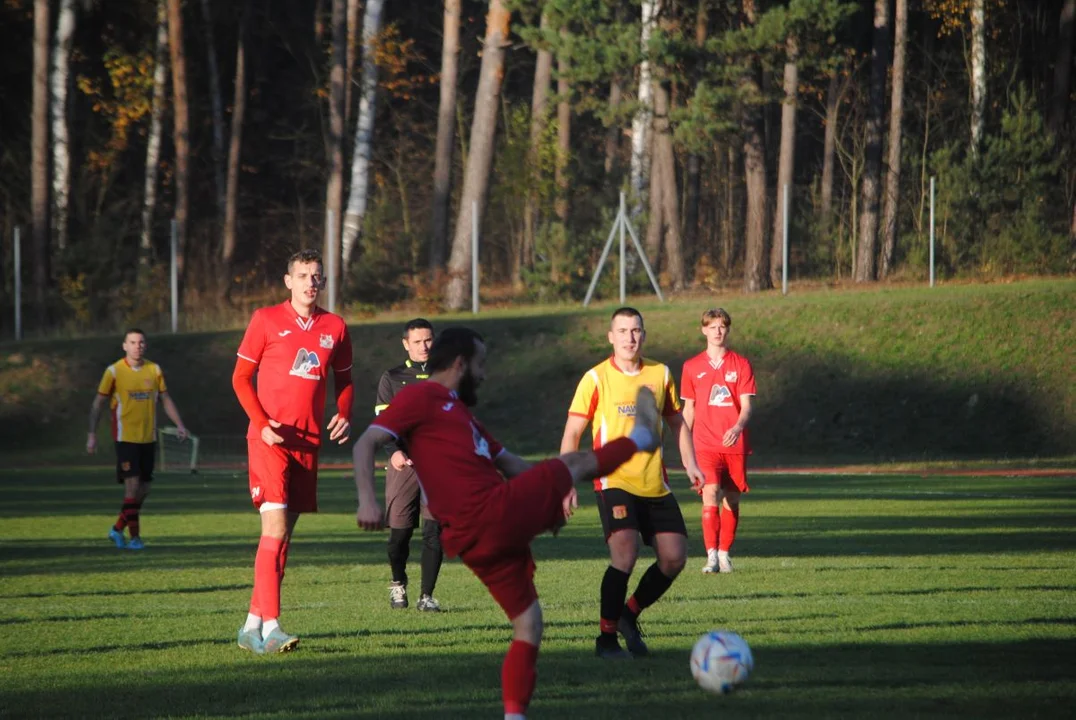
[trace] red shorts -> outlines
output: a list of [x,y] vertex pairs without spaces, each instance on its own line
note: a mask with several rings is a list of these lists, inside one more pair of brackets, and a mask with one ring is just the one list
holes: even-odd
[[746,492],[750,490],[747,480],[746,469],[746,455],[704,451],[696,446],[696,460],[705,477],[705,485],[717,485],[722,489]]
[[[523,612],[539,598],[533,580],[535,567],[529,544],[536,536],[563,525],[563,500],[572,488],[571,474],[563,462],[555,458],[540,462],[498,488],[473,521],[480,528],[476,540],[460,553],[461,559],[484,584],[511,621]],[[443,543],[451,556],[451,548],[457,528],[444,524]]]
[[289,512],[298,513],[317,512],[317,472],[318,456],[317,449],[307,448],[287,448],[280,445],[269,446],[260,439],[248,439],[249,484],[252,501],[255,507],[260,509],[265,502],[284,505]]

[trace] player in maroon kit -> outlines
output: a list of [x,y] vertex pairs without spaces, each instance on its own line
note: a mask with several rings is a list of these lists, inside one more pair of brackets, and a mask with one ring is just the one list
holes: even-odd
[[349,437],[353,388],[351,380],[352,346],[344,319],[316,306],[317,294],[324,284],[320,253],[303,249],[290,257],[284,281],[292,296],[284,303],[255,311],[240,346],[232,385],[250,421],[247,435],[250,495],[261,517],[261,535],[255,561],[254,585],[247,621],[238,633],[238,646],[259,654],[291,651],[298,645],[298,638],[284,632],[279,623],[281,587],[290,539],[300,513],[317,512],[317,466],[329,371],[333,371],[337,411],[328,423],[329,440],[343,444]]
[[502,666],[502,693],[506,718],[523,718],[536,682],[536,663],[542,632],[542,613],[533,579],[535,567],[529,544],[538,534],[559,529],[565,522],[564,502],[574,484],[608,474],[639,452],[652,452],[660,442],[658,409],[652,391],[641,388],[634,404],[635,425],[630,434],[592,451],[571,452],[533,465],[504,449],[473,416],[469,408],[477,402],[476,390],[485,377],[486,348],[482,336],[467,328],[448,328],[439,335],[432,346],[427,364],[429,380],[403,388],[356,442],[354,449],[355,475],[358,498],[357,524],[366,531],[382,528],[384,517],[374,491],[374,451],[390,440],[405,438],[431,513],[441,521],[443,550],[450,557],[458,556],[486,586],[513,624],[513,639]]
[[746,470],[746,456],[752,452],[746,428],[752,413],[752,399],[757,390],[750,361],[726,347],[732,318],[723,308],[708,309],[702,314],[701,331],[707,341],[706,350],[685,362],[682,372],[681,395],[684,402],[683,417],[693,436],[697,463],[704,474],[702,526],[707,558],[703,573],[730,573],[733,569],[729,554],[737,530],[740,495],[749,491]]

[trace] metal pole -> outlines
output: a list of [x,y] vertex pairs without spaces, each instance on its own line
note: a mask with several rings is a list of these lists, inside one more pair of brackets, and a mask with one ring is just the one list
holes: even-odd
[[624,217],[623,222],[625,224],[642,263],[654,290],[660,301],[664,303],[664,298],[662,294],[656,278],[633,226]]
[[472,249],[471,267],[472,277],[472,314],[478,314],[479,308],[479,291],[478,246],[479,242],[478,233],[478,225],[477,200],[472,201]]
[[327,210],[326,221],[325,253],[326,259],[326,269],[328,292],[328,312],[335,312],[337,283],[335,243],[336,234],[335,227],[335,214],[333,210]]
[[626,296],[626,252],[625,231],[624,224],[626,216],[626,207],[625,194],[622,190],[620,193],[620,202],[617,220],[619,227],[620,261],[620,302],[622,306],[625,302]]
[[783,210],[783,248],[782,255],[783,259],[782,264],[782,293],[787,296],[788,290],[788,273],[789,251],[789,185],[784,183]]
[[14,303],[15,325],[15,338],[17,341],[22,339],[22,313],[21,290],[21,227],[17,225],[14,229],[14,256],[13,260],[14,264]]
[[932,289],[935,284],[935,178],[933,175],[930,180],[930,195],[929,244],[929,285]]
[[171,222],[170,257],[170,278],[171,300],[171,331],[173,334],[177,333],[178,325],[178,272],[177,265],[178,243],[178,225],[177,221],[174,217]]

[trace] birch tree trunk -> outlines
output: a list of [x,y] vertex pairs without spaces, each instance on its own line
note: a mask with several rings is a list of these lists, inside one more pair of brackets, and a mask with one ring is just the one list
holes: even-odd
[[49,0],[34,0],[33,77],[32,101],[31,196],[34,299],[38,314],[39,328],[43,330],[48,322],[47,289],[50,276],[49,261],[49,212],[48,183],[49,161],[48,133],[49,115],[49,84],[48,79],[50,20]]
[[177,227],[177,253],[176,264],[181,286],[185,275],[189,210],[189,166],[190,146],[188,92],[183,37],[182,0],[168,0],[168,26],[173,92],[174,142],[176,157],[175,183],[176,187],[175,216]]
[[[758,60],[753,58],[750,62],[748,72],[740,79],[740,92],[742,99],[742,119],[744,167],[744,177],[746,192],[744,292],[756,292],[770,288],[770,280],[767,268],[768,255],[766,251],[768,191],[767,187],[764,120],[761,108],[761,92],[757,78],[758,72]],[[755,0],[743,0],[742,7],[746,23],[752,25],[757,24],[757,12]]]
[[[339,287],[336,282],[347,274],[341,267],[340,225],[344,180],[344,115],[346,51],[347,34],[346,11],[346,0],[333,0],[331,10],[332,45],[330,71],[329,130],[329,176],[326,189],[326,224],[324,257],[327,265],[326,272],[330,288]],[[330,305],[337,298],[330,292]],[[335,277],[328,276],[330,267]],[[328,222],[332,217],[331,228]]]
[[[520,266],[533,267],[537,228],[539,221],[538,195],[535,187],[540,180],[538,176],[538,159],[541,141],[548,123],[548,103],[550,86],[552,75],[552,53],[549,49],[543,48],[538,50],[536,62],[532,90],[529,145],[532,171],[534,175],[525,206],[523,247],[520,260]],[[543,12],[540,21],[540,28],[545,32],[549,26],[548,14]],[[513,272],[513,284],[521,283],[521,270]]]
[[155,66],[153,80],[153,94],[145,166],[144,199],[142,213],[142,225],[139,252],[139,282],[147,281],[147,275],[153,254],[152,228],[157,196],[157,184],[163,123],[162,121],[165,98],[166,75],[168,67],[168,37],[167,4],[166,0],[157,0],[157,26],[155,56]]
[[236,238],[238,206],[238,187],[243,129],[247,96],[246,85],[246,56],[247,32],[251,10],[251,0],[245,0],[241,17],[237,42],[233,105],[227,166],[226,182],[225,212],[221,256],[221,264],[224,275],[220,284],[221,292],[227,297],[231,287],[231,273],[236,245]]
[[349,266],[355,246],[362,229],[369,193],[369,175],[374,129],[378,72],[375,54],[375,44],[380,28],[384,0],[368,0],[364,12],[361,55],[362,69],[358,115],[351,172],[350,189],[343,225],[342,258],[345,272]]
[[858,243],[854,276],[855,282],[873,282],[875,278],[882,144],[882,140],[888,53],[888,0],[875,0],[875,9],[869,99],[865,132],[864,169],[861,189]]
[[219,65],[216,52],[213,17],[210,8],[210,0],[201,0],[201,7],[204,24],[210,92],[213,133],[212,158],[213,162],[218,219],[222,221],[225,211],[225,180],[224,123]]
[[434,186],[430,254],[430,268],[435,271],[444,269],[448,237],[455,138],[455,119],[459,60],[460,0],[445,0],[444,7],[442,56],[440,79],[440,90],[435,157]]
[[1076,0],[1064,0],[1059,21],[1059,42],[1057,59],[1054,69],[1053,90],[1051,108],[1051,127],[1055,133],[1059,133],[1063,130],[1068,113],[1070,78],[1072,59],[1073,36],[1076,31]]
[[786,191],[791,197],[794,174],[796,123],[796,105],[798,101],[798,40],[793,34],[786,39],[787,60],[784,66],[783,85],[784,98],[781,111],[781,134],[777,184],[775,191],[776,199],[770,258],[770,279],[773,286],[778,286],[782,281],[782,274],[784,266],[784,212]]
[[477,204],[477,218],[481,219],[485,210],[496,130],[498,103],[503,81],[505,57],[505,48],[508,44],[511,14],[500,0],[490,0],[476,97],[459,211],[457,218],[448,270],[450,278],[446,291],[445,303],[449,309],[462,309],[466,303],[466,291],[470,286],[472,204]]
[[632,212],[633,217],[641,212],[645,199],[645,192],[647,184],[648,160],[647,153],[650,147],[647,136],[651,125],[652,85],[649,58],[649,41],[657,19],[659,0],[642,0],[641,11],[641,33],[640,42],[642,53],[642,59],[639,66],[638,101],[639,107],[632,121],[632,147],[630,171],[630,181]]
[[986,58],[985,35],[985,0],[972,0],[970,11],[972,31],[971,70],[971,118],[970,153],[973,157],[978,155],[982,139],[985,119],[986,97]]
[[898,232],[898,219],[900,190],[903,99],[905,71],[908,0],[895,0],[894,53],[892,71],[888,147],[888,166],[886,180],[882,227],[883,233],[879,272],[881,278],[886,278],[892,273]]
[[53,175],[52,179],[54,212],[53,221],[53,232],[57,249],[62,252],[67,247],[68,221],[68,210],[70,191],[70,154],[68,124],[67,93],[69,82],[69,72],[68,65],[76,22],[76,0],[61,0],[53,53],[51,85],[51,96]]

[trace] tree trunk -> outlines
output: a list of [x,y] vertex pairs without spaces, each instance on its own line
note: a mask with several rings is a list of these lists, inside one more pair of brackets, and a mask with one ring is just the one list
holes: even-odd
[[673,291],[682,291],[685,285],[685,276],[680,228],[679,207],[676,177],[675,158],[672,141],[672,131],[669,118],[670,108],[669,93],[660,80],[655,80],[653,89],[654,107],[654,144],[653,155],[655,167],[660,165],[661,211],[667,272]]
[[1072,61],[1073,36],[1076,31],[1076,0],[1065,0],[1060,13],[1059,32],[1059,42],[1057,59],[1054,70],[1053,93],[1051,108],[1051,127],[1055,133],[1059,134],[1065,126],[1065,120],[1068,114],[1070,76]]
[[69,82],[69,70],[68,65],[76,22],[76,0],[61,0],[53,54],[51,90],[52,141],[53,161],[53,200],[54,206],[53,229],[56,247],[61,252],[66,248],[68,229],[68,209],[70,193],[70,156],[67,103],[67,93]]
[[189,168],[190,144],[188,94],[183,36],[182,0],[168,0],[168,28],[173,90],[174,142],[176,155],[175,184],[176,188],[175,217],[177,228],[177,271],[182,285],[185,273],[189,214]]
[[[548,103],[552,71],[552,52],[542,47],[537,54],[532,91],[529,146],[532,177],[524,212],[523,245],[519,266],[533,267],[537,228],[539,220],[538,195],[535,186],[540,182],[539,171],[539,157],[541,143],[548,121]],[[513,269],[513,284],[518,287],[522,282],[522,272]],[[549,22],[547,13],[543,12],[540,21],[540,26],[543,31],[548,30]]]
[[[619,140],[621,132],[621,126],[614,119],[606,130],[604,150],[604,171],[607,176],[611,175],[617,167],[617,160],[619,152]],[[622,96],[622,88],[619,76],[615,76],[610,82],[609,106],[614,116],[621,102]]]
[[455,134],[455,119],[459,57],[460,0],[445,0],[444,7],[442,60],[440,78],[440,94],[436,140],[431,242],[430,251],[430,267],[433,271],[444,269],[449,225]]
[[251,9],[251,0],[245,0],[240,23],[237,43],[233,106],[227,168],[225,214],[221,260],[222,270],[224,274],[220,287],[222,294],[227,297],[231,287],[231,275],[236,243],[238,193],[238,184],[241,155],[242,139],[246,102],[246,57],[247,31]]
[[156,206],[158,173],[160,161],[160,150],[163,124],[162,120],[165,101],[165,89],[167,73],[168,31],[166,0],[157,0],[157,27],[150,128],[148,133],[145,167],[144,200],[142,212],[142,227],[140,240],[138,277],[140,283],[148,282],[148,271],[153,258],[153,218]]
[[213,133],[212,157],[215,183],[218,220],[222,220],[225,212],[225,192],[224,119],[220,81],[220,73],[215,45],[214,26],[209,0],[201,0],[201,6],[206,35],[207,66],[209,78]]
[[[569,100],[571,86],[569,81],[570,63],[566,50],[562,50],[557,59],[557,154],[555,170],[555,178],[556,196],[553,209],[557,219],[557,244],[552,254],[551,271],[551,279],[555,282],[559,281],[562,269],[566,267],[565,256],[567,247],[568,223],[570,210],[568,165],[571,157],[571,106]],[[568,40],[568,31],[562,28],[560,32],[562,42]]]
[[641,13],[641,37],[640,41],[642,56],[639,68],[639,79],[637,100],[639,107],[632,121],[632,147],[630,171],[631,211],[633,216],[641,212],[645,199],[644,193],[647,183],[648,160],[647,153],[651,146],[647,137],[651,124],[652,85],[649,59],[649,40],[657,19],[659,0],[642,0]]
[[[326,266],[326,276],[331,288],[340,286],[335,283],[345,275],[340,265],[340,222],[342,206],[344,181],[344,114],[347,25],[346,0],[333,0],[331,10],[332,43],[330,73],[328,182],[326,189],[326,228],[324,255]],[[329,304],[330,310],[334,310],[334,301],[340,296],[330,293]],[[329,276],[329,268],[333,269],[335,277]],[[327,225],[331,212],[332,226]],[[343,259],[346,265],[347,257],[346,252]]]
[[870,89],[865,134],[865,164],[861,192],[861,204],[859,220],[859,232],[855,271],[855,282],[870,282],[875,280],[875,258],[876,254],[883,125],[889,42],[888,13],[889,5],[888,0],[875,0],[875,8]]
[[722,267],[725,277],[730,277],[735,263],[738,230],[743,227],[743,199],[740,191],[743,185],[739,176],[738,170],[742,165],[736,145],[730,141],[727,147],[726,167],[727,171],[724,179],[725,201],[725,215],[722,230]]
[[[698,238],[699,210],[701,191],[701,159],[698,153],[690,153],[687,162],[687,180],[685,189],[684,234],[685,254],[691,257],[700,257],[697,250]],[[696,15],[695,42],[697,48],[703,48],[707,38],[709,4],[708,0],[700,0]]]
[[[648,194],[649,209],[647,230],[645,241],[645,249],[648,260],[655,272],[659,272],[662,240],[662,231],[664,224],[663,213],[664,209],[661,194],[664,187],[661,176],[664,166],[660,163],[652,163],[649,179],[650,183]],[[653,143],[653,133],[649,133],[651,137]]]
[[770,277],[772,285],[777,286],[782,282],[784,264],[784,224],[785,192],[789,194],[788,204],[791,208],[791,200],[794,172],[796,128],[796,105],[798,101],[798,39],[790,34],[786,41],[787,60],[784,66],[783,85],[784,99],[781,111],[781,134],[775,209],[770,258]]
[[350,191],[343,226],[343,263],[345,272],[350,263],[355,245],[361,232],[369,195],[369,177],[374,129],[378,71],[375,53],[375,42],[380,30],[384,0],[368,0],[365,9],[362,33],[362,77],[351,173]]
[[354,69],[359,40],[358,39],[361,4],[359,0],[347,0],[347,41],[345,79],[345,100],[344,104],[345,110],[345,139],[350,126],[352,90],[354,82]]
[[900,188],[903,100],[903,93],[905,78],[905,67],[908,0],[895,0],[894,54],[893,63],[888,145],[888,167],[886,181],[882,228],[883,234],[879,273],[882,278],[888,277],[892,272],[898,231],[898,220]]
[[44,330],[48,322],[47,289],[50,276],[49,209],[48,175],[49,169],[49,127],[49,84],[48,80],[50,20],[48,0],[34,0],[33,79],[32,101],[31,196],[33,257],[34,267],[34,298],[38,313],[39,329]]
[[820,208],[823,225],[827,230],[831,219],[834,178],[836,138],[840,103],[839,81],[840,66],[833,69],[829,82],[826,99],[826,107],[823,152],[823,165],[821,181],[821,191]]
[[[766,217],[768,202],[766,168],[764,120],[761,104],[761,92],[758,82],[758,60],[753,58],[749,63],[749,69],[740,81],[740,93],[742,100],[742,118],[744,165],[744,177],[746,189],[745,247],[744,270],[744,292],[756,292],[771,287],[767,264],[768,257],[766,245],[767,226]],[[754,0],[743,0],[742,6],[745,22],[751,26],[757,23],[757,10]]]
[[461,198],[448,269],[450,278],[446,291],[445,303],[449,309],[462,309],[466,304],[466,291],[470,286],[472,205],[477,203],[477,219],[481,219],[484,213],[492,163],[497,120],[498,102],[503,80],[505,59],[505,48],[509,41],[510,20],[511,14],[500,0],[490,0],[477,90]]
[[986,99],[986,81],[985,10],[985,0],[971,0],[970,12],[972,32],[971,67],[971,118],[970,153],[973,157],[978,155],[982,139],[985,119]]

